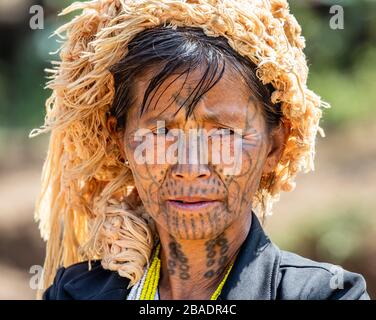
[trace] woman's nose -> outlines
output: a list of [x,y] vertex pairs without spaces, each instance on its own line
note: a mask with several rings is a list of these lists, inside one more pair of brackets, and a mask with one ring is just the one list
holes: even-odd
[[183,179],[187,181],[193,181],[197,179],[205,179],[209,178],[211,174],[209,169],[207,165],[199,164],[175,164],[172,169],[171,171],[172,175],[173,178],[179,180],[179,179]]

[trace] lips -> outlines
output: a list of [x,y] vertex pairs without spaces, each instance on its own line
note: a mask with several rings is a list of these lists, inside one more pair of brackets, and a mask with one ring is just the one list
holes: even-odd
[[206,209],[216,205],[220,202],[219,200],[206,198],[202,197],[190,197],[185,196],[181,197],[176,197],[172,199],[169,199],[166,201],[168,206],[169,206],[176,209],[188,211],[196,211],[202,209]]

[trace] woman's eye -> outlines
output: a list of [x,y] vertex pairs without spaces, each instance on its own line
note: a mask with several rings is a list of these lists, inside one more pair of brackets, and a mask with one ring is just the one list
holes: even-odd
[[154,130],[153,129],[153,134],[158,135],[167,135],[167,134],[169,130],[165,127],[160,127],[158,128]]
[[220,128],[216,130],[215,131],[213,134],[215,136],[222,136],[233,135],[235,133],[232,129],[226,128]]

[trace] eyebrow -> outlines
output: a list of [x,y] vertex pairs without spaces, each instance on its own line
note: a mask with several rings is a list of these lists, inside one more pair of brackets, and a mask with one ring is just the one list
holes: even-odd
[[244,125],[244,121],[242,121],[242,117],[239,114],[231,112],[233,113],[226,113],[214,114],[216,113],[204,114],[202,117],[203,121],[208,122],[215,123],[226,126],[230,126],[230,124],[234,124],[236,125],[232,127],[236,127],[240,128]]
[[[218,115],[216,114],[204,114],[200,120],[205,122],[214,123],[229,127],[240,128],[244,125],[244,121],[242,121],[242,117],[235,113],[223,113]],[[175,118],[171,116],[161,115],[158,117],[151,117],[145,121],[145,126],[150,127],[148,126],[157,125],[157,121],[164,121],[166,125],[172,125],[177,122]]]
[[150,117],[149,119],[145,120],[145,126],[150,127],[148,126],[157,125],[157,121],[164,121],[166,125],[170,125],[176,123],[176,119],[171,117],[168,117],[164,115],[161,115],[157,117]]

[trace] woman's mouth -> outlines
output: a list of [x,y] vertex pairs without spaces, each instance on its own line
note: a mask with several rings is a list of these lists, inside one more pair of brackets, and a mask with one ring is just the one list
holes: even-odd
[[166,201],[168,206],[169,206],[176,209],[188,211],[193,211],[210,208],[211,207],[217,205],[220,201],[217,200],[198,197],[180,197],[178,198],[170,199]]

